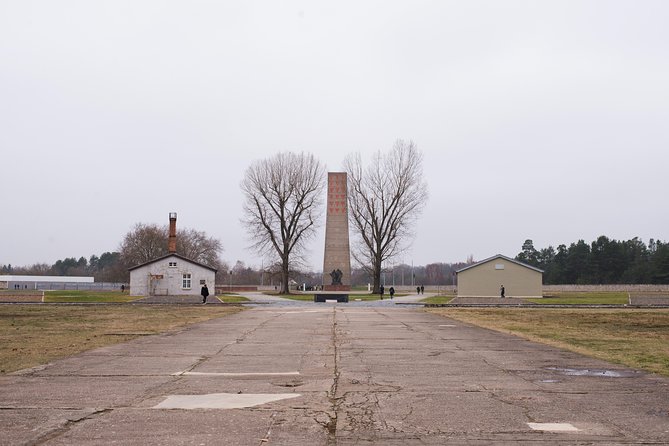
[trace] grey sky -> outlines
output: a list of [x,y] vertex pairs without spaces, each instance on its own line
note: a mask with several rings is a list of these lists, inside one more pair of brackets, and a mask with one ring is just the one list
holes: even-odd
[[[669,2],[663,1],[313,1],[0,1],[0,264],[24,265],[116,250],[124,234],[137,222],[167,224],[169,211],[178,211],[178,226],[203,230],[223,241],[225,261],[260,265],[260,258],[251,252],[240,220],[242,198],[239,186],[244,170],[253,161],[285,150],[313,152],[332,171],[339,170],[346,153],[388,150],[397,138],[412,139],[423,152],[430,199],[416,229],[417,235],[405,263],[459,262],[471,254],[478,260],[499,253],[514,257],[527,237],[539,247],[598,237],[668,239],[669,208],[666,204],[669,132]],[[321,230],[311,253],[314,270],[322,267],[323,239]]]

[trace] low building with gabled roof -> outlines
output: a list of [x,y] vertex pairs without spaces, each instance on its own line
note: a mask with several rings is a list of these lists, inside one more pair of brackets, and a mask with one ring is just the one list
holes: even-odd
[[468,266],[457,271],[457,297],[500,297],[500,288],[504,285],[506,297],[542,298],[542,283],[543,271],[540,269],[500,254]]
[[194,261],[175,253],[171,253],[164,256],[130,268],[130,295],[137,296],[172,295],[199,295],[202,284],[207,284],[213,295],[214,291],[216,269]]
[[168,254],[133,267],[129,268],[130,276],[130,295],[139,296],[194,295],[199,295],[202,285],[206,284],[211,290],[211,294],[214,294],[216,269],[185,257],[176,253],[177,240],[176,229],[177,213],[169,213],[170,220],[168,242]]

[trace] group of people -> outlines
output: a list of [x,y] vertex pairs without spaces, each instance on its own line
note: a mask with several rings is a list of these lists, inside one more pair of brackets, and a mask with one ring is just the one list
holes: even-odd
[[[380,299],[383,300],[385,291],[385,287],[381,285],[379,289]],[[389,289],[390,298],[393,299],[395,292],[394,286],[393,288],[392,285]]]

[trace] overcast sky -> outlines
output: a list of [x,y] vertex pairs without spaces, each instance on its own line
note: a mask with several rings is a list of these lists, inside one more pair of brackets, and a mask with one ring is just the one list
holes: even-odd
[[[515,257],[525,239],[533,239],[537,248],[606,236],[618,239],[669,239],[669,25],[669,2],[640,0],[472,1],[137,1],[0,0],[0,264],[26,265],[117,250],[124,235],[138,222],[168,224],[168,212],[178,212],[178,227],[197,229],[222,240],[224,260],[260,266],[262,260],[246,248],[250,244],[240,223],[242,204],[240,181],[249,164],[282,151],[312,152],[332,171],[340,171],[345,155],[360,151],[366,159],[377,150],[389,150],[396,139],[413,140],[424,153],[424,174],[431,194],[404,263],[457,262],[472,254],[477,261],[498,253]],[[310,256],[314,270],[322,269],[323,227]]]

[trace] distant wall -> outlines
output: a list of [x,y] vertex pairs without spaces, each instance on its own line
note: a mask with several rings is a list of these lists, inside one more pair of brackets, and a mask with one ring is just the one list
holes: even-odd
[[119,291],[124,284],[127,290],[129,284],[106,282],[82,283],[78,282],[74,282],[24,281],[19,282],[15,281],[9,281],[6,286],[2,283],[0,283],[0,289],[6,289],[10,291],[21,290],[76,290],[99,291]]
[[613,284],[609,285],[543,285],[543,289],[544,293],[551,292],[596,292],[598,291],[603,292],[607,291],[614,292],[669,292],[669,284],[660,285],[638,284]]

